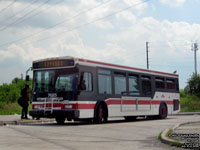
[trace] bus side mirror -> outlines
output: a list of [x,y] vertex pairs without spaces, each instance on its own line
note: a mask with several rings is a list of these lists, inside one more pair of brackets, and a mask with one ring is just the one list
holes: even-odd
[[26,81],[29,81],[29,75],[26,75]]

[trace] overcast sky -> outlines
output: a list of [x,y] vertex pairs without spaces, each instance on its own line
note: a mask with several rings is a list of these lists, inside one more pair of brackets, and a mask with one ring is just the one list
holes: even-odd
[[[149,41],[149,61],[150,69],[172,73],[176,70],[180,77],[180,87],[184,88],[186,84],[187,80],[194,71],[194,53],[191,49],[191,43],[197,42],[200,46],[200,17],[199,12],[200,0],[41,0],[0,0],[0,85],[4,83],[10,83],[14,77],[20,77],[22,72],[24,75],[26,71],[31,65],[33,60],[50,57],[65,56],[72,56],[118,64],[142,68],[146,68],[146,48],[145,43]],[[198,68],[200,68],[200,50],[197,52]]]

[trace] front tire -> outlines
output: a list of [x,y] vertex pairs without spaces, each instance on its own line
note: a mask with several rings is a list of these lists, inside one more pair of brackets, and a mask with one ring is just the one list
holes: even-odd
[[94,118],[94,123],[101,124],[99,123],[107,122],[108,117],[106,109],[104,105],[103,104],[99,104],[98,108],[97,106],[96,114]]

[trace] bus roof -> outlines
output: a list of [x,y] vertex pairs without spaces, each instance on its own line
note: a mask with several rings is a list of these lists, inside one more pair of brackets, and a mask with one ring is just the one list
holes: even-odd
[[140,73],[145,73],[155,75],[155,74],[157,75],[173,77],[178,78],[178,74],[169,73],[157,71],[145,69],[132,67],[128,66],[126,66],[114,64],[103,62],[91,60],[80,58],[78,58],[70,56],[65,56],[61,57],[57,57],[42,59],[34,61],[33,60],[33,64],[35,63],[48,61],[63,60],[74,60],[74,64],[86,65],[87,66],[101,67],[114,69],[118,69],[126,71],[132,71]]

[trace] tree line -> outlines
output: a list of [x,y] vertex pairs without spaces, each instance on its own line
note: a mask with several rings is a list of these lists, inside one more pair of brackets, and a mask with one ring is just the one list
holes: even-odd
[[[13,103],[17,101],[17,100],[21,95],[21,90],[25,87],[26,81],[18,78],[14,78],[10,84],[5,83],[2,85],[0,85],[0,102],[7,103]],[[31,80],[27,83],[29,83],[29,88],[32,89],[32,80]],[[30,89],[29,91],[31,91]]]
[[187,85],[184,89],[184,91],[186,94],[198,96],[196,97],[200,98],[200,74],[194,73],[193,74],[188,80]]

